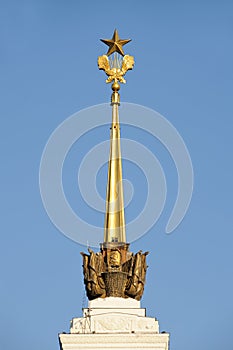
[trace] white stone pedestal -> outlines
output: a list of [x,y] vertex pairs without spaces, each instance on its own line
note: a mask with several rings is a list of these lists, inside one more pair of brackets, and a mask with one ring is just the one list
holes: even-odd
[[109,350],[116,349],[146,349],[169,350],[169,333],[159,333],[159,326],[158,321],[154,318],[146,317],[146,313],[145,309],[140,308],[140,302],[130,298],[126,299],[122,298],[109,297],[103,299],[99,298],[89,302],[88,308],[83,309],[83,318],[72,318],[69,334],[59,334],[60,350],[103,349]]

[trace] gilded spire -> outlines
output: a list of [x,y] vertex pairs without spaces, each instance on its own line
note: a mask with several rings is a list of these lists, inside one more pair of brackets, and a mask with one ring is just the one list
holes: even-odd
[[[98,68],[104,70],[108,77],[106,81],[108,83],[112,82],[112,89],[113,91],[111,99],[112,111],[112,118],[110,144],[107,191],[106,200],[106,211],[104,231],[104,242],[100,244],[100,252],[96,253],[88,248],[89,254],[81,253],[83,257],[83,265],[84,281],[86,288],[86,292],[89,300],[100,298],[115,297],[141,299],[144,289],[147,265],[146,262],[146,256],[149,252],[143,253],[140,251],[135,255],[129,251],[129,243],[126,243],[123,190],[122,177],[122,165],[120,143],[120,129],[118,108],[120,104],[120,97],[119,95],[120,83],[125,83],[124,75],[128,70],[133,68],[134,62],[134,57],[122,54],[118,49],[120,48],[130,40],[120,40],[115,29],[113,39],[103,41],[110,47],[108,53],[98,58]],[[108,58],[111,53],[114,56]]]
[[[124,76],[127,71],[133,68],[134,62],[134,57],[124,54],[122,46],[128,43],[130,39],[124,40],[120,39],[117,30],[115,30],[112,39],[105,39],[100,40],[110,47],[106,55],[100,56],[98,59],[98,63],[99,69],[104,70],[108,77],[106,81],[108,83],[113,82],[112,87],[113,92],[111,100],[112,110],[112,120],[110,142],[110,151],[108,171],[108,178],[106,200],[106,210],[104,232],[104,243],[126,243],[125,225],[124,204],[122,177],[122,164],[120,142],[120,133],[119,114],[118,109],[120,102],[119,90],[120,86],[119,82],[124,83],[126,82],[123,76]],[[112,54],[114,54],[112,59],[107,57]]]
[[108,178],[106,200],[106,210],[104,232],[104,243],[117,242],[126,243],[125,227],[124,204],[123,190],[122,177],[122,164],[120,142],[120,128],[118,111],[119,101],[119,93],[118,91],[120,87],[119,83],[116,82],[112,84],[113,93],[112,96],[112,122],[111,129],[110,146],[110,150],[108,172]]

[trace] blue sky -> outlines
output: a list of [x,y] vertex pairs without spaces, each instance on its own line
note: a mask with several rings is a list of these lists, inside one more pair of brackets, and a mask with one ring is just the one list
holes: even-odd
[[[105,53],[106,47],[98,39],[111,38],[114,28],[118,28],[120,37],[134,39],[126,47],[128,52],[135,56],[135,69],[127,74],[127,85],[121,88],[122,101],[137,103],[154,109],[166,117],[176,128],[182,136],[189,150],[194,167],[195,183],[192,201],[185,219],[172,235],[165,235],[164,229],[175,199],[177,188],[177,178],[172,160],[158,142],[154,142],[168,182],[168,197],[164,211],[156,225],[142,238],[131,245],[131,250],[150,250],[146,290],[141,305],[147,308],[147,314],[159,318],[161,329],[171,333],[171,350],[185,350],[230,348],[233,341],[231,329],[233,312],[232,297],[233,290],[232,273],[232,172],[232,128],[233,48],[232,44],[233,26],[233,3],[229,1],[120,1],[115,2],[61,1],[41,1],[0,1],[1,127],[1,289],[0,348],[7,350],[48,349],[53,350],[58,349],[57,333],[68,331],[70,318],[81,315],[81,308],[86,303],[83,289],[80,251],[86,249],[63,236],[49,220],[41,201],[38,182],[40,160],[45,145],[50,135],[59,124],[72,114],[86,107],[109,101],[111,88],[104,83],[104,73],[97,70],[97,56]],[[72,191],[76,171],[71,159],[79,158],[78,148],[73,147],[66,169],[66,192],[75,206],[75,198]],[[99,178],[99,192],[104,193],[106,175]],[[135,131],[126,129],[121,132],[133,138]],[[94,138],[87,138],[86,142],[100,142],[97,133]],[[149,142],[146,136],[137,134],[141,142]],[[143,198],[139,197],[135,210],[139,209]],[[103,131],[103,140],[108,138],[109,131]],[[126,163],[123,170],[127,179],[127,171],[129,167]]]

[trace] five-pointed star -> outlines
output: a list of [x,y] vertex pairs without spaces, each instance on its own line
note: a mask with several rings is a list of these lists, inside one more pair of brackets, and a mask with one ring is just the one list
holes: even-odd
[[117,52],[123,56],[124,56],[124,52],[122,46],[126,44],[132,40],[130,39],[120,39],[118,33],[119,32],[115,29],[112,39],[100,39],[102,42],[109,46],[108,53],[107,51],[107,56],[111,55],[112,53]]

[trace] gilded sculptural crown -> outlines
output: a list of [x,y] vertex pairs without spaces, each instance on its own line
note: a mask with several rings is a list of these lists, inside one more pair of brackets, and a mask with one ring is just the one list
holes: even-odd
[[83,257],[83,265],[84,281],[88,298],[90,300],[100,297],[103,298],[112,296],[115,297],[121,297],[125,298],[130,297],[140,301],[143,294],[144,289],[147,265],[146,262],[146,257],[149,252],[143,253],[140,251],[134,255],[133,253],[129,253],[128,260],[122,263],[122,254],[119,248],[114,248],[105,255],[102,251],[96,253],[90,249],[88,249],[90,254],[81,253]]

